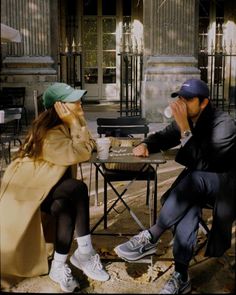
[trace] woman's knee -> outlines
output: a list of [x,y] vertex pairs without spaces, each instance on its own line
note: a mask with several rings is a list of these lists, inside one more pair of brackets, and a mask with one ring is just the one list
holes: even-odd
[[76,198],[80,196],[83,196],[84,198],[88,197],[88,191],[87,186],[83,181],[76,179],[66,179],[58,186],[54,192],[54,199],[62,199],[60,198],[67,199],[72,199]]

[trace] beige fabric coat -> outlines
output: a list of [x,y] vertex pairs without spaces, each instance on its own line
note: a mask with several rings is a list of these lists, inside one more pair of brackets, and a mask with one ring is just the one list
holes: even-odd
[[50,190],[58,181],[63,175],[69,166],[76,168],[76,164],[82,162],[86,161],[90,158],[91,152],[95,148],[95,143],[90,134],[87,127],[75,126],[70,130],[63,125],[60,125],[49,131],[44,143],[43,150],[42,159],[34,163],[30,158],[16,159],[9,165],[3,177],[0,192],[0,218],[1,278],[2,284],[21,278],[27,277],[31,277],[48,273],[48,266],[46,246],[42,228],[40,209],[40,205],[47,195]]

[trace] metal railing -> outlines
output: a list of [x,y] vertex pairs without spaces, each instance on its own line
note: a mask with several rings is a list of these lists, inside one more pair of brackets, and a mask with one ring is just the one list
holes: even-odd
[[141,88],[143,69],[143,53],[138,53],[123,52],[119,53],[120,59],[120,116],[141,116]]
[[59,67],[58,71],[59,75],[59,81],[62,82],[66,83],[74,87],[75,88],[83,88],[82,65],[82,52],[72,51],[66,51],[64,52],[60,52],[59,57]]
[[201,79],[205,81],[209,86],[210,92],[210,96],[214,105],[236,117],[236,54],[232,54],[232,50],[228,53],[224,51],[217,52],[212,49],[211,53],[204,51],[200,52],[198,56],[198,66],[201,72]]

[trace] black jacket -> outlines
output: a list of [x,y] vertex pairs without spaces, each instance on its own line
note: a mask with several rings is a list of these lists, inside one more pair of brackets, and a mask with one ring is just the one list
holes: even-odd
[[[221,256],[231,245],[231,241],[232,223],[235,218],[236,177],[236,127],[234,119],[226,113],[216,109],[209,103],[200,116],[194,128],[190,121],[191,130],[193,135],[183,147],[178,150],[175,160],[186,168],[177,178],[171,187],[162,197],[162,204],[168,196],[171,189],[190,171],[199,170],[220,173],[221,190],[217,196],[214,208],[212,228],[208,240],[206,252],[206,256]],[[174,121],[163,130],[150,135],[144,141],[147,145],[148,149],[150,153],[154,152],[167,150],[180,144],[181,133],[175,121]]]

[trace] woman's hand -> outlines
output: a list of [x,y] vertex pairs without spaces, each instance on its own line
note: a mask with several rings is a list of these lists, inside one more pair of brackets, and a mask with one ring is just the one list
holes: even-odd
[[149,156],[149,152],[146,146],[147,145],[140,143],[142,144],[137,145],[139,146],[134,147],[133,152],[134,155],[137,156],[143,157],[147,157]]
[[78,121],[74,113],[63,103],[58,101],[54,105],[54,107],[57,113],[60,118],[66,125],[70,126]]

